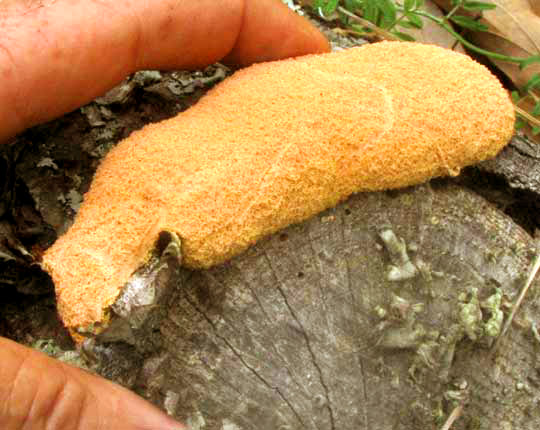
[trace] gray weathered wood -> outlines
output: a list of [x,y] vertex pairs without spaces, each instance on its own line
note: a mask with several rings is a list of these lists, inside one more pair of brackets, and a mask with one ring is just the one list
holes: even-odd
[[533,193],[538,199],[540,195],[540,146],[524,137],[516,135],[507,147],[505,147],[497,157],[483,162],[478,165],[480,170],[496,174],[505,179],[511,188],[527,191]]

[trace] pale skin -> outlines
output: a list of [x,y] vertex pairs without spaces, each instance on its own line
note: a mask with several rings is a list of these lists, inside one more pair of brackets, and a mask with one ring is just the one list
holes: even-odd
[[[102,94],[134,71],[142,69],[193,69],[219,61],[244,66],[255,62],[328,51],[329,47],[325,38],[305,20],[291,12],[278,0],[10,0],[0,0],[0,76],[3,83],[0,87],[0,142],[9,142],[12,137],[30,126],[41,123],[73,110]],[[0,428],[12,430],[170,430],[186,428],[126,389],[0,337]]]

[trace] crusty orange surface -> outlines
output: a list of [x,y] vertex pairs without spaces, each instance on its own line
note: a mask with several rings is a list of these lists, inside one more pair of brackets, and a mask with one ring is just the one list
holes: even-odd
[[169,120],[147,126],[120,143],[102,162],[72,228],[45,253],[44,263],[56,286],[60,313],[67,326],[78,326],[100,321],[133,271],[142,263],[162,229],[174,231],[181,237],[186,266],[197,268],[213,266],[241,252],[262,237],[337,204],[354,192],[401,187],[425,181],[435,176],[456,175],[462,167],[495,155],[511,138],[514,120],[513,106],[499,82],[484,67],[465,56],[435,46],[397,42],[384,42],[340,52],[254,65],[235,74],[209,92],[197,105]]

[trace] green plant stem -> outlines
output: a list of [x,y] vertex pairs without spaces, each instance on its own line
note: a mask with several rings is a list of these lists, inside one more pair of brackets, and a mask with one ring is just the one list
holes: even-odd
[[[404,12],[403,13],[399,18],[395,19],[393,23],[390,23],[392,24],[388,26],[387,30],[391,30],[402,20],[406,17],[405,12]],[[414,11],[410,11],[411,13]],[[404,11],[404,8],[403,10]]]
[[448,23],[449,21],[449,20],[454,13],[461,7],[462,3],[461,1],[460,3],[456,4],[444,18]]
[[540,127],[540,119],[536,118],[530,114],[530,113],[525,110],[521,108],[516,104],[514,104],[515,112],[516,110],[517,115],[527,120],[531,125],[538,126]]
[[337,10],[350,18],[360,23],[366,27],[371,29],[374,33],[387,40],[401,40],[389,32],[362,18],[352,13],[346,9],[341,6],[337,6]]
[[[422,10],[415,10],[410,12],[431,20],[442,27],[461,43],[466,47],[472,51],[490,58],[507,62],[516,63],[520,65],[523,63],[524,59],[518,57],[508,56],[480,48],[469,42],[454,30],[449,23],[445,22],[446,17],[442,19],[435,16]],[[393,35],[391,33],[360,17],[341,6],[337,6],[337,10],[347,16],[367,27],[383,38],[389,40],[398,40],[400,39]]]
[[472,51],[485,56],[491,58],[502,61],[514,63],[521,65],[524,61],[524,59],[519,57],[508,56],[494,52],[485,50],[476,46],[468,41],[459,34],[453,30],[451,26],[442,19],[436,17],[424,11],[420,10],[416,10],[414,13],[418,15],[423,16],[433,21],[442,27],[448,32],[456,39],[466,47]]

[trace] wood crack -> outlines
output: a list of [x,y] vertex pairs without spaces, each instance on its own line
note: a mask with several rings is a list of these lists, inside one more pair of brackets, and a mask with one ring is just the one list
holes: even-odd
[[[328,386],[325,383],[322,370],[318,364],[316,360],[316,356],[313,350],[308,336],[301,322],[292,308],[289,303],[287,297],[285,293],[278,282],[276,282],[277,289],[280,293],[289,312],[300,328],[301,333],[305,340],[307,348],[309,352],[314,366],[318,373],[320,382],[323,389],[325,393],[326,402],[326,407],[329,413],[330,421],[332,430],[335,430],[335,424],[334,419],[333,410],[331,406]],[[265,257],[267,258],[270,269],[275,272],[273,267],[265,251]],[[274,276],[278,279],[276,276],[274,272]]]
[[[369,421],[367,407],[368,402],[366,385],[367,377],[362,359],[359,356],[358,360],[363,383],[362,384],[362,390],[364,399],[364,403],[362,406],[363,415],[365,428],[367,429],[371,428],[369,425]],[[360,314],[357,304],[355,296],[351,284],[351,273],[349,261],[350,260],[346,259],[346,268],[347,288],[351,296],[353,309],[356,315]],[[360,346],[357,341],[358,350],[360,350]]]
[[269,389],[275,391],[282,400],[290,409],[303,428],[307,428],[301,417],[287,398],[283,394],[278,387],[274,387],[243,359],[242,355],[236,349],[226,338],[219,334],[215,325],[211,319],[193,302],[187,294],[185,294],[186,301],[199,313],[201,314],[212,328],[216,337],[222,341],[248,370]]
[[[263,324],[268,328],[267,322],[271,321],[268,314],[265,309],[259,297],[256,292],[251,286],[248,280],[243,279],[244,284],[250,292],[264,316]],[[289,376],[301,393],[303,391],[302,386],[296,378],[294,374],[288,366],[284,366]],[[285,365],[287,363],[287,359],[279,350],[273,343],[271,347],[274,352],[282,361]]]

